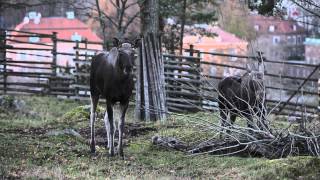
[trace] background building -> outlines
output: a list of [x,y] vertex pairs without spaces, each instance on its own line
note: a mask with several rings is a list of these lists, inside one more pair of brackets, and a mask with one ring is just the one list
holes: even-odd
[[[228,54],[243,55],[247,55],[247,48],[248,42],[239,38],[232,34],[223,30],[217,26],[208,26],[206,29],[208,32],[217,34],[213,37],[204,36],[197,34],[189,34],[185,35],[184,40],[184,48],[188,49],[193,44],[194,48],[203,52],[222,53]],[[215,56],[208,54],[201,54],[202,60],[204,61],[218,63],[227,64],[231,64],[239,66],[245,66],[245,60],[234,57]],[[232,68],[227,68],[220,66],[204,66],[202,68],[204,73],[215,76],[222,76],[239,75],[240,71]]]

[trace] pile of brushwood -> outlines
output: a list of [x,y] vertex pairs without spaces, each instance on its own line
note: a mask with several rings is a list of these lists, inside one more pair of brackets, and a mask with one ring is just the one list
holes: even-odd
[[232,125],[225,127],[212,123],[201,121],[201,118],[195,118],[195,124],[201,126],[201,131],[207,130],[216,132],[218,136],[210,138],[200,143],[196,143],[184,142],[174,137],[166,137],[156,136],[152,137],[152,142],[154,145],[170,149],[173,149],[185,152],[191,155],[206,154],[210,154],[218,156],[222,156],[233,155],[249,157],[263,157],[271,159],[282,158],[290,155],[292,156],[303,155],[320,156],[320,148],[319,144],[320,138],[320,121],[316,118],[311,120],[305,121],[301,119],[289,122],[286,127],[278,128],[273,128],[270,126],[267,128],[251,128]]

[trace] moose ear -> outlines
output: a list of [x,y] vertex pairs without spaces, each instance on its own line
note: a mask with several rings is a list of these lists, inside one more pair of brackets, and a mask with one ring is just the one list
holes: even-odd
[[115,47],[119,47],[120,43],[120,40],[118,38],[114,37],[113,40],[113,46]]
[[141,45],[141,38],[139,37],[135,39],[133,44],[134,48],[140,47]]

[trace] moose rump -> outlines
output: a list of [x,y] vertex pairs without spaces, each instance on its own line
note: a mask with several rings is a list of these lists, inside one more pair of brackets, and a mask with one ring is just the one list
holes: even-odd
[[[257,125],[256,127],[254,121],[255,119],[257,121],[258,128],[266,128],[265,115],[266,117],[265,100],[265,89],[262,80],[261,76],[257,76],[249,73],[241,77],[237,77],[233,76],[224,78],[218,85],[218,100],[221,122],[221,127],[231,126],[235,121],[238,116],[244,117],[247,121],[248,128],[256,129]],[[227,120],[230,119],[230,121]]]

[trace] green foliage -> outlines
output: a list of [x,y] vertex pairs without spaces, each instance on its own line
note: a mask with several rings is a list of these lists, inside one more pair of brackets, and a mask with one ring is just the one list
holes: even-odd
[[250,177],[255,177],[258,179],[284,179],[282,178],[289,179],[318,179],[320,176],[319,168],[320,166],[320,160],[319,158],[304,156],[299,157],[289,157],[285,159],[280,159],[263,161],[252,165],[248,167],[248,173],[246,176]]
[[257,10],[259,14],[266,15],[272,15],[274,9],[276,5],[277,0],[271,0],[273,1],[267,0],[249,0],[248,3],[248,7],[252,10]]
[[8,108],[12,108],[14,103],[14,96],[10,95],[3,95],[2,97],[1,95],[0,104],[0,108],[4,109]]
[[[215,1],[201,0],[187,0],[186,13],[186,24],[201,23],[210,23],[218,19],[217,18],[217,17],[215,9],[216,4]],[[159,1],[160,5],[160,16],[163,18],[175,18],[180,24],[181,20],[181,16],[183,12],[182,0],[161,0]]]
[[226,1],[220,5],[220,10],[219,25],[225,30],[236,35],[238,37],[243,38],[241,39],[251,40],[255,39],[256,33],[253,27],[248,18],[248,15],[249,11],[247,7],[242,4],[238,4],[237,2],[230,1]]
[[[62,116],[61,120],[65,122],[69,122],[82,121],[88,120],[90,117],[90,105],[85,105],[83,106],[79,106],[69,111]],[[98,118],[102,119],[104,114],[104,108],[103,108],[100,106],[98,106],[97,109],[97,118]]]
[[[166,49],[170,50],[172,54],[176,48],[177,50],[179,46],[181,31],[183,17],[186,25],[189,25],[205,23],[209,24],[217,20],[216,8],[216,4],[214,0],[209,1],[207,0],[186,0],[186,9],[185,16],[183,16],[184,9],[183,8],[182,1],[176,0],[160,0],[160,16],[162,20],[169,18],[173,18],[177,24],[169,25],[165,25],[163,21],[162,24],[161,29],[164,33],[163,40],[163,44],[165,45]],[[214,33],[208,33],[200,28],[193,28],[191,33],[198,33],[203,35],[214,36]],[[184,32],[188,31],[185,28]]]

